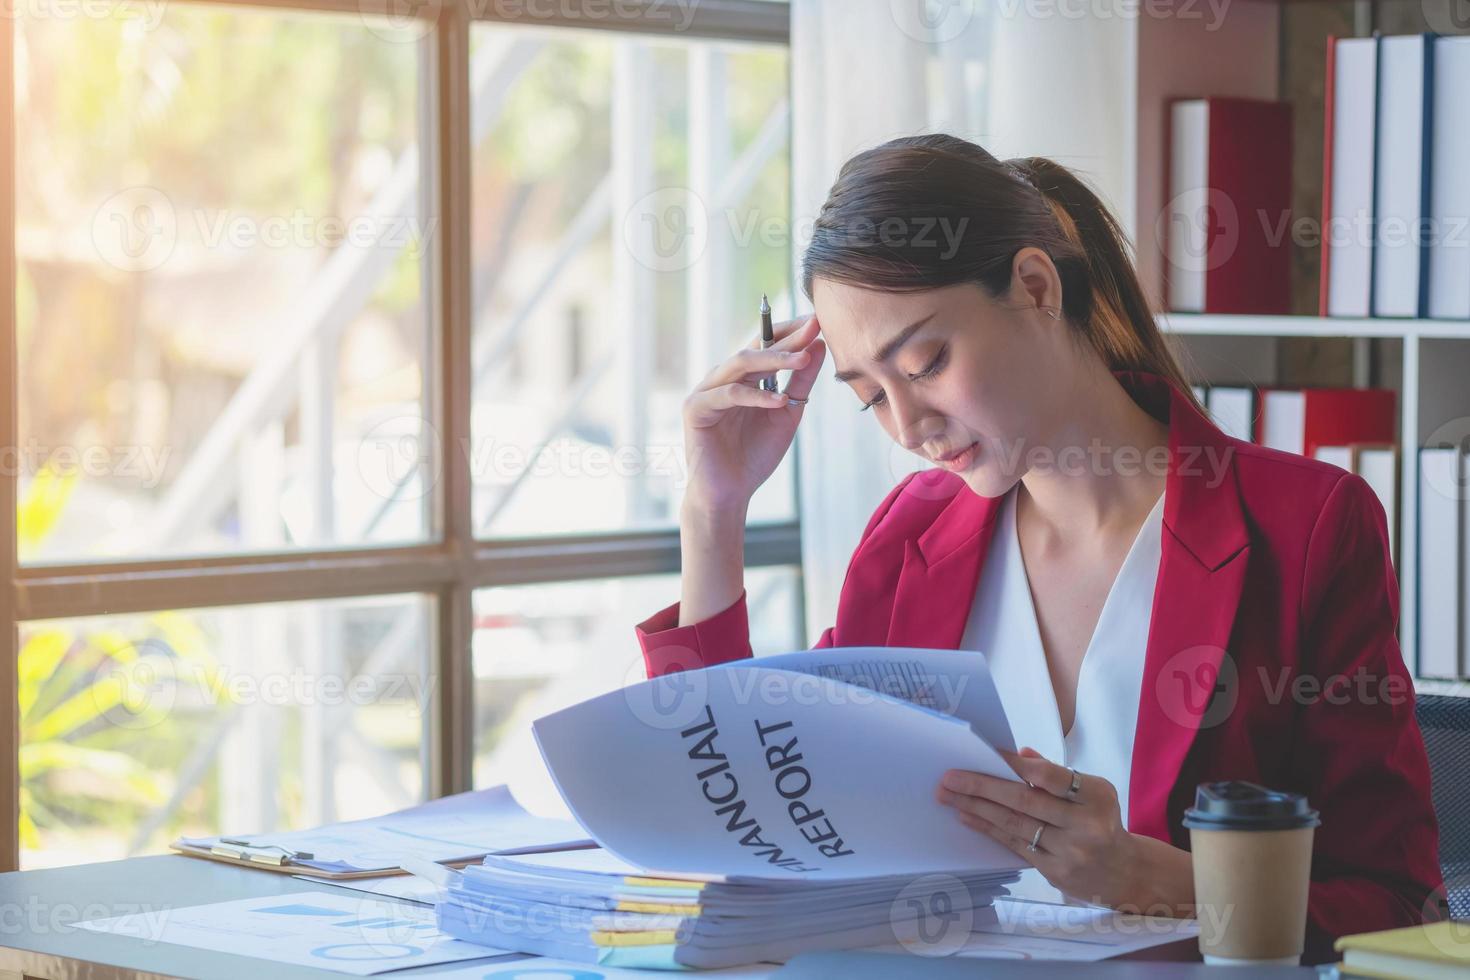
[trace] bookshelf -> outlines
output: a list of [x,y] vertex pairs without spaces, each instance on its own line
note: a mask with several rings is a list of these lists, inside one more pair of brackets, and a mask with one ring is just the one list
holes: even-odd
[[[1131,118],[1135,134],[1126,216],[1131,217],[1140,273],[1161,309],[1166,309],[1160,216],[1167,208],[1167,109],[1170,98],[1211,95],[1283,100],[1293,105],[1293,220],[1321,220],[1325,54],[1328,37],[1432,32],[1470,34],[1470,22],[1453,16],[1455,0],[1354,0],[1260,0],[1232,5],[1227,16],[1210,30],[1203,21],[1175,17],[1141,18],[1136,31],[1137,62]],[[1418,448],[1450,431],[1470,434],[1470,320],[1317,317],[1320,249],[1293,241],[1291,314],[1253,316],[1163,313],[1158,320],[1195,368],[1200,383],[1257,386],[1369,385],[1394,389],[1398,394],[1400,462],[1397,566],[1401,590],[1399,638],[1408,661],[1417,678]],[[1420,690],[1470,696],[1470,681],[1417,680]]]

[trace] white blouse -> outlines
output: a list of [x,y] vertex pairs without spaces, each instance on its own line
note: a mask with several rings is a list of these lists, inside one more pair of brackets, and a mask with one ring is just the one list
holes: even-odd
[[1128,826],[1129,782],[1146,648],[1162,544],[1163,494],[1145,519],[1109,591],[1079,670],[1073,726],[1063,733],[1016,528],[1015,505],[1017,489],[1007,493],[985,561],[960,647],[984,652],[1018,747],[1030,746],[1055,763],[1108,779],[1117,790],[1124,828]]

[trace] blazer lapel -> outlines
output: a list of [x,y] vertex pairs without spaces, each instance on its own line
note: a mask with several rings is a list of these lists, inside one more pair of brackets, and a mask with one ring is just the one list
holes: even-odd
[[1129,788],[1130,831],[1167,841],[1174,837],[1169,802],[1197,731],[1218,724],[1232,708],[1235,689],[1234,661],[1226,656],[1249,562],[1249,537],[1235,478],[1233,449],[1227,437],[1204,418],[1183,395],[1155,376],[1120,372],[1119,377],[1137,401],[1157,416],[1168,411],[1170,460],[1165,492],[1164,535],[1144,666]]
[[953,501],[917,541],[907,542],[885,645],[937,649],[957,649],[960,645],[980,574],[982,562],[992,536],[1001,498],[982,498],[960,483]]

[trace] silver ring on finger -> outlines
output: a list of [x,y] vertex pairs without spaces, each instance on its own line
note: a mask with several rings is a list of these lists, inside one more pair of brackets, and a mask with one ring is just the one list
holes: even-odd
[[1065,797],[1070,801],[1076,802],[1081,787],[1082,779],[1081,775],[1075,768],[1069,767],[1068,768],[1072,775],[1071,783]]
[[1046,827],[1046,823],[1041,822],[1027,847],[1029,851],[1034,852],[1038,850],[1038,845],[1043,832]]
[[802,398],[798,398],[788,395],[787,398],[789,404],[799,406],[806,406],[808,399]]

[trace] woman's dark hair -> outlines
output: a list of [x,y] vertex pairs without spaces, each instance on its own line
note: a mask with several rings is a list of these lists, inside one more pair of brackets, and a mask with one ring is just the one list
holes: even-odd
[[953,135],[933,134],[896,139],[854,156],[843,166],[818,217],[803,263],[803,291],[810,300],[815,278],[884,291],[918,291],[974,282],[996,299],[1009,291],[1014,255],[1029,245],[1048,253],[1058,272],[1063,290],[1063,314],[1101,356],[1110,370],[1148,371],[1170,381],[1191,401],[1196,401],[1183,369],[1158,327],[1134,269],[1127,240],[1113,215],[1086,183],[1066,167],[1040,156],[1000,161],[982,147]]

